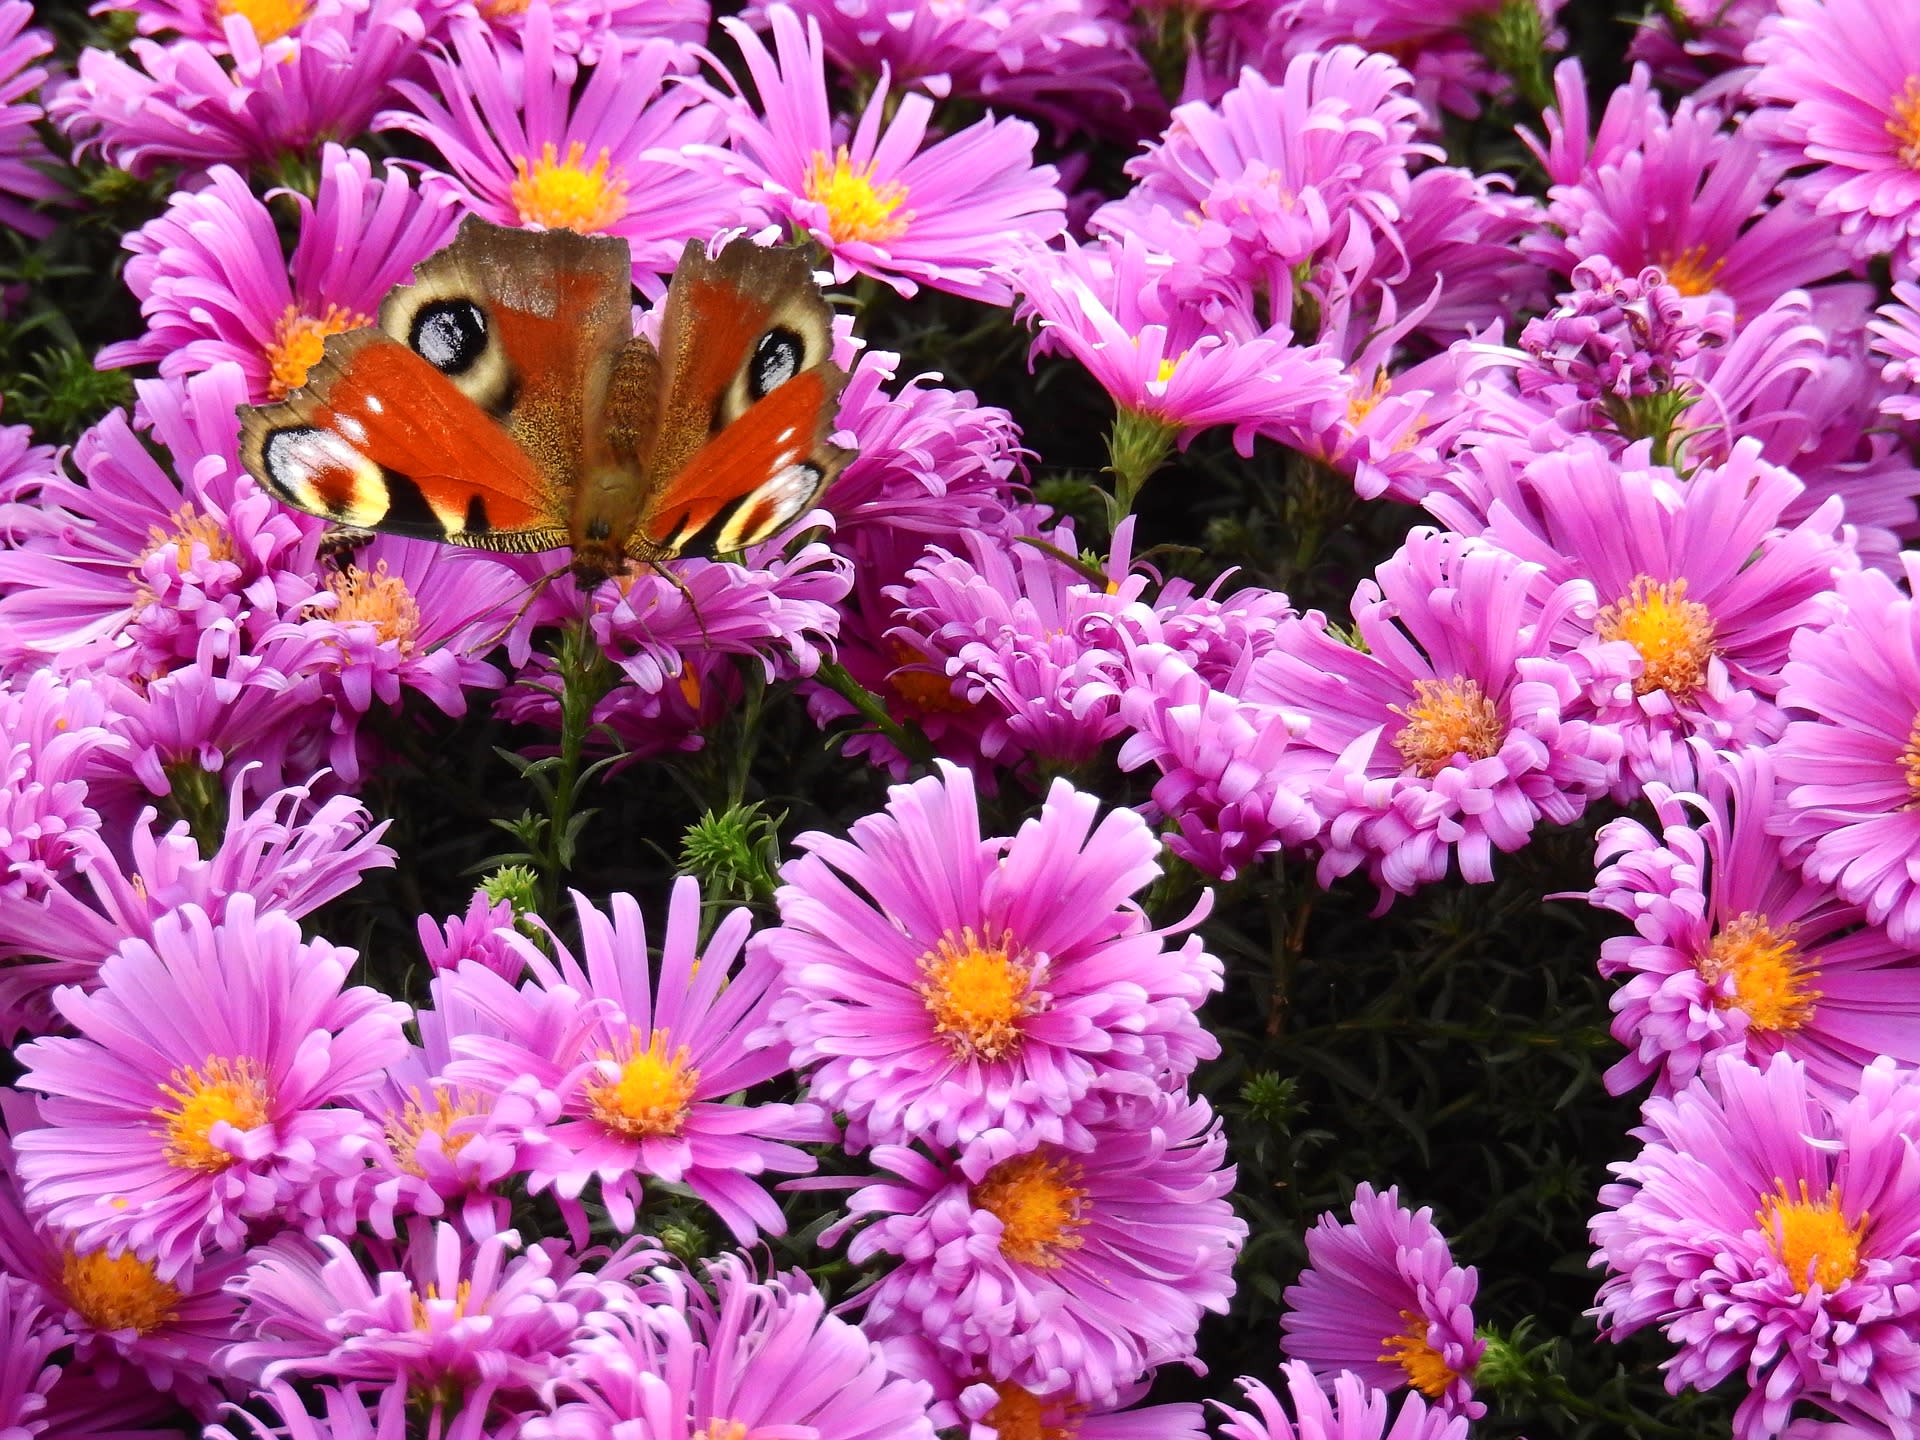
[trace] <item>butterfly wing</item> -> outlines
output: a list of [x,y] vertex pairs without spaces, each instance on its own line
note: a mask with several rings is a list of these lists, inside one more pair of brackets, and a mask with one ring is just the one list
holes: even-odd
[[731,552],[767,539],[802,514],[850,456],[828,442],[846,373],[832,362],[832,314],[802,253],[737,239],[713,259],[697,241],[687,246],[668,291],[659,347],[660,397],[652,445],[646,456],[645,504],[627,539],[627,554],[647,560],[669,557],[692,547]]
[[[572,496],[581,476],[610,467],[603,416],[616,362],[631,338],[630,273],[624,240],[506,229],[469,217],[453,244],[418,265],[413,283],[396,288],[383,302],[377,325],[331,337],[306,383],[277,405],[243,408],[241,457],[250,472],[283,501],[339,523],[496,550],[539,551],[566,544]],[[639,486],[638,467],[628,466],[631,486]]]

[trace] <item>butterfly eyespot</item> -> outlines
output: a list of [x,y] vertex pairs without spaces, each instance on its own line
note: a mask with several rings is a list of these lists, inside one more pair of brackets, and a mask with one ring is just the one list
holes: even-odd
[[384,517],[392,504],[387,479],[381,467],[356,450],[344,437],[332,431],[309,425],[277,429],[267,435],[261,447],[261,463],[272,486],[283,498],[302,509],[354,526],[374,526]]
[[471,368],[488,349],[487,318],[477,305],[467,300],[447,300],[426,304],[414,317],[409,335],[409,347],[443,374],[456,377]]
[[750,398],[757,401],[793,378],[799,371],[804,349],[803,337],[789,329],[777,327],[763,334],[757,343],[749,366],[748,387]]

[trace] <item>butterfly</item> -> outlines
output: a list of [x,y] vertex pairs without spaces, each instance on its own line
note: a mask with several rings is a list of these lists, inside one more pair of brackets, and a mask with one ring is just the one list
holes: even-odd
[[629,247],[621,238],[499,227],[469,216],[451,244],[425,260],[382,301],[376,324],[331,335],[303,384],[277,403],[241,407],[241,462],[269,492],[296,508],[353,529],[381,531],[505,553],[572,549],[571,572],[585,585],[695,549],[726,553],[765,541],[804,513],[852,454],[828,441],[846,373],[832,362],[831,312],[802,253],[734,239],[714,258],[700,241],[689,241],[669,285],[657,346],[632,331]]

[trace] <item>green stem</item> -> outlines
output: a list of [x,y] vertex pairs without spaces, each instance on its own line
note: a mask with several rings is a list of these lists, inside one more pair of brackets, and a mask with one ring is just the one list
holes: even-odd
[[1114,477],[1114,492],[1108,501],[1109,527],[1115,529],[1131,513],[1138,495],[1145,484],[1167,459],[1178,433],[1178,427],[1158,418],[1122,406],[1118,411],[1108,441],[1109,471]]
[[228,796],[218,776],[208,772],[192,761],[185,761],[163,767],[171,786],[166,800],[169,809],[186,822],[203,858],[211,859],[218,850],[224,838],[228,807]]
[[562,633],[557,659],[562,682],[560,744],[541,859],[543,913],[556,914],[562,879],[572,868],[575,855],[575,836],[587,737],[593,725],[593,711],[614,682],[614,671],[592,634],[586,614],[577,625]]
[[838,662],[824,661],[813,678],[849,702],[867,722],[905,755],[921,764],[930,764],[935,757],[932,746],[918,728],[902,724],[891,716],[880,699],[862,685]]

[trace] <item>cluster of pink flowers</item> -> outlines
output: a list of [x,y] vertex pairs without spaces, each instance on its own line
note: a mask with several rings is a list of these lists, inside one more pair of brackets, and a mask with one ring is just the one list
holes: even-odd
[[[38,126],[57,125],[80,160],[178,180],[166,208],[124,239],[142,329],[98,360],[153,371],[61,457],[20,426],[0,433],[0,1019],[19,1077],[0,1101],[0,1435],[149,1436],[182,1407],[212,1436],[907,1440],[1200,1437],[1200,1405],[1137,1403],[1230,1304],[1244,1241],[1225,1130],[1195,1075],[1221,1052],[1201,1013],[1226,976],[1200,936],[1212,900],[1159,924],[1142,897],[1172,869],[1227,884],[1289,861],[1390,904],[1438,883],[1484,884],[1538,833],[1609,805],[1586,901],[1631,925],[1596,957],[1613,991],[1614,1093],[1649,1087],[1636,1142],[1591,1222],[1603,1333],[1663,1332],[1671,1390],[1739,1381],[1738,1440],[1832,1423],[1852,1434],[1920,1435],[1920,723],[1920,310],[1920,9],[1892,0],[1675,0],[1636,34],[1633,78],[1597,104],[1576,61],[1538,70],[1558,40],[1556,0],[1285,0],[1128,6],[1096,0],[757,0],[715,25],[703,0],[110,0],[139,36],[52,77],[26,0],[0,2],[0,226],[40,236],[68,202]],[[586,587],[545,561],[383,536],[345,556],[242,466],[236,407],[282,399],[467,217],[624,238],[650,304],[688,240],[790,238],[868,306],[953,296],[1111,399],[1109,522],[1089,554],[1078,521],[1035,501],[1014,416],[841,331],[838,442],[857,453],[802,532]],[[410,1001],[353,980],[361,957],[300,923],[399,855],[360,794],[383,764],[426,765],[431,724],[472,710],[633,763],[699,750],[777,684],[895,788],[844,834],[801,834],[764,912],[705,913],[697,880],[535,912],[483,890],[465,915],[419,919],[427,978]],[[1307,1234],[1279,1336],[1285,1401],[1257,1377],[1220,1424],[1236,1440],[1460,1440],[1482,1414],[1476,1269],[1458,1265],[1432,1213],[1366,1184]],[[1305,482],[1421,510],[1332,618],[1246,575],[1197,584],[1147,567],[1147,494],[1212,431]],[[1541,186],[1447,162],[1444,124],[1528,104]],[[866,1282],[837,1298],[750,1248],[787,1230],[790,1197],[837,1191],[842,1213],[808,1240]],[[687,1261],[662,1232],[662,1202],[710,1216],[735,1246]],[[1110,191],[1068,143],[1128,146]],[[1140,777],[1132,809],[1093,792],[1103,764]],[[987,835],[983,797],[1027,816]]]

